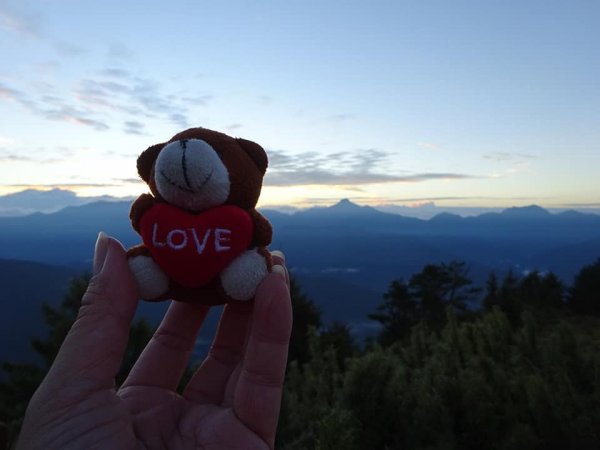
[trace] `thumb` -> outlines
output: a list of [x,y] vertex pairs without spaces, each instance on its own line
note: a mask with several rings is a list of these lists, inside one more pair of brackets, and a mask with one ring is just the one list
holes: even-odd
[[130,324],[137,306],[137,287],[128,266],[125,251],[120,243],[101,232],[96,245],[94,260],[94,274],[83,297],[78,316],[61,347],[47,378],[49,382],[58,384],[79,382],[80,386],[95,389],[113,386],[115,377],[120,367],[128,339]]

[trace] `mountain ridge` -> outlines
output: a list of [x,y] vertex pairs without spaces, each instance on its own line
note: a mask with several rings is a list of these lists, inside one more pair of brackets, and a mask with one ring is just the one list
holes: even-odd
[[[53,213],[69,206],[80,206],[100,201],[119,202],[130,202],[134,200],[135,196],[117,197],[108,195],[80,197],[73,191],[63,188],[55,188],[51,189],[27,189],[17,192],[0,195],[0,217],[25,216],[36,212]],[[345,198],[330,206],[319,206],[307,208],[293,208],[288,205],[275,207],[267,206],[261,209],[281,212],[285,214],[291,214],[313,210],[327,210],[331,208],[335,210],[375,211],[412,218],[429,219],[440,213],[447,212],[464,217],[470,217],[480,215],[486,212],[505,212],[513,209],[518,210],[538,208],[548,211],[548,209],[533,205],[512,207],[503,209],[486,207],[446,207],[438,206],[431,202],[410,206],[387,204],[375,206],[359,205]],[[577,211],[586,214],[600,215],[600,209],[591,205],[582,207],[585,211]],[[553,208],[557,213],[566,212],[564,208]],[[427,217],[422,216],[427,211]]]
[[[291,215],[265,209],[260,211],[272,222],[274,229],[274,245],[289,246],[290,241],[305,241],[318,240],[325,245],[328,239],[366,239],[378,241],[393,236],[409,236],[430,239],[434,237],[439,241],[436,245],[445,245],[443,238],[450,240],[460,238],[525,240],[528,244],[545,241],[552,246],[566,245],[588,239],[592,240],[600,235],[600,216],[573,211],[566,213],[551,213],[538,206],[516,207],[500,213],[487,213],[470,217],[463,217],[449,213],[441,213],[430,219],[426,220],[379,211],[372,207],[356,205],[348,200],[343,200],[332,206],[308,209]],[[93,249],[93,243],[98,233],[103,231],[118,238],[128,247],[140,243],[140,238],[131,227],[129,220],[130,202],[101,201],[79,206],[70,206],[53,213],[39,213],[18,217],[0,217],[0,257],[55,263],[67,265],[82,264],[82,249]]]
[[[458,260],[465,261],[476,284],[482,286],[491,271],[501,276],[509,270],[520,273],[530,270],[554,271],[568,284],[577,270],[600,257],[600,216],[578,212],[552,213],[535,206],[517,207],[506,214],[498,212],[469,217],[443,213],[427,220],[384,212],[343,200],[335,205],[289,214],[261,209],[262,213],[272,222],[274,230],[272,249],[280,249],[285,253],[288,267],[310,297],[316,299],[328,320],[339,317],[359,328],[366,320],[365,313],[375,309],[393,279],[407,279],[426,265]],[[141,240],[131,227],[129,219],[130,202],[99,201],[79,206],[71,206],[54,213],[38,213],[20,217],[0,218],[0,258],[12,260],[4,263],[4,291],[0,290],[0,301],[7,306],[13,296],[6,288],[16,293],[26,278],[28,288],[37,289],[45,283],[36,278],[47,272],[64,284],[67,274],[90,271],[95,239],[101,230],[119,239],[126,248],[138,244]],[[30,276],[14,275],[24,260],[64,267],[58,269],[30,265]],[[21,297],[19,301],[39,304],[45,300],[34,292]],[[158,317],[162,312],[142,303],[141,310],[153,317]],[[39,328],[39,312],[25,308],[24,317],[35,317]]]

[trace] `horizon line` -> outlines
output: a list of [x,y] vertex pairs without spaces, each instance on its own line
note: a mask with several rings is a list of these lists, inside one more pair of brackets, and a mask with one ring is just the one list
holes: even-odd
[[[550,213],[559,213],[569,211],[600,215],[600,203],[582,203],[546,205],[534,202],[516,202],[508,206],[493,206],[477,204],[445,205],[436,204],[435,200],[464,199],[460,197],[434,197],[402,199],[378,199],[366,198],[354,199],[345,197],[337,199],[331,199],[307,198],[305,201],[291,204],[279,204],[267,203],[258,205],[257,209],[262,211],[269,210],[291,215],[314,208],[321,209],[326,209],[342,204],[354,205],[358,207],[369,207],[381,212],[397,215],[418,218],[427,220],[439,214],[448,213],[463,217],[477,216],[485,213],[502,212],[506,210],[538,207]],[[37,212],[46,213],[54,213],[68,207],[76,207],[98,202],[132,202],[136,195],[121,197],[110,195],[81,196],[73,190],[55,187],[47,189],[37,189],[32,187],[0,196],[0,217],[16,217],[29,215]],[[61,199],[62,203],[43,207],[24,201],[20,204],[12,204],[2,205],[2,200],[8,197],[12,199],[26,193],[52,195],[52,193],[73,194],[71,198]]]

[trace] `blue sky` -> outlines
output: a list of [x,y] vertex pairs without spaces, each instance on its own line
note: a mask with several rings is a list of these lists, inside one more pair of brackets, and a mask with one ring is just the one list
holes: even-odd
[[329,204],[344,196],[364,204],[418,204],[430,202],[448,206],[509,206],[535,203],[549,207],[600,207],[600,3],[596,1],[313,1],[182,1],[0,0],[0,177],[0,195],[30,187],[64,187],[83,195],[137,195],[146,189],[136,180],[135,157],[144,149],[190,126],[204,126],[257,141],[268,150],[271,162],[261,201],[263,206]]

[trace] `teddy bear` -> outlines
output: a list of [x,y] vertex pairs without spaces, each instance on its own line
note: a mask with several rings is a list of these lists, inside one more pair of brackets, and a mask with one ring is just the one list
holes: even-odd
[[169,141],[151,146],[137,158],[137,172],[152,192],[140,195],[131,206],[130,215],[132,226],[142,238],[143,243],[127,250],[128,264],[137,282],[141,298],[148,301],[173,300],[213,305],[236,301],[246,301],[253,298],[258,286],[272,269],[271,256],[267,248],[272,238],[272,225],[255,209],[268,163],[266,151],[257,143],[204,128],[191,128],[175,135]]

